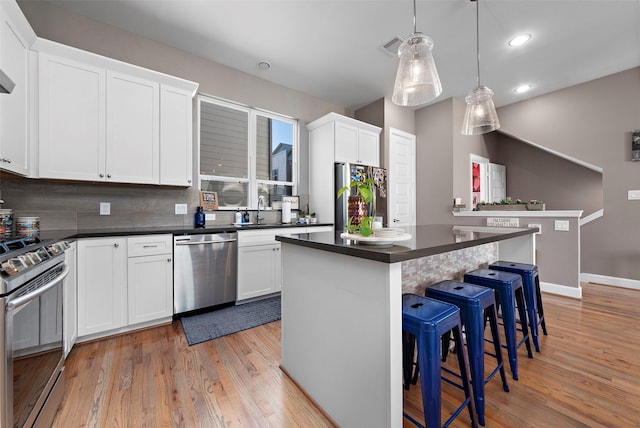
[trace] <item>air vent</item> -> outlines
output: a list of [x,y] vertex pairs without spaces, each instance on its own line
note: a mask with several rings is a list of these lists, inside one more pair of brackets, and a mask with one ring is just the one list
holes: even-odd
[[389,41],[382,45],[381,48],[387,53],[395,58],[397,57],[397,54],[399,46],[400,46],[404,39],[403,39],[399,36],[395,36]]

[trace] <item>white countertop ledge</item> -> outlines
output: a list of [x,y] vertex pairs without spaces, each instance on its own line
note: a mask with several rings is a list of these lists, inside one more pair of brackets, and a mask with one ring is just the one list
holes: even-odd
[[511,210],[501,211],[495,211],[468,211],[452,212],[453,216],[458,217],[541,217],[564,218],[581,218],[584,210],[552,210],[530,211],[515,211]]

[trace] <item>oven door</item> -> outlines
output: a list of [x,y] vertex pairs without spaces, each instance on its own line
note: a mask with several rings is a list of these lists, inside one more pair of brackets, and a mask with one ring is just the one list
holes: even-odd
[[[64,365],[62,322],[62,313],[63,291],[62,282],[68,271],[66,264],[62,262],[45,273],[31,283],[21,287],[17,296],[7,299],[5,315],[5,353],[7,357],[6,379],[14,380],[7,385],[5,405],[7,427],[33,426],[42,412],[50,412],[43,409],[58,380]],[[59,404],[58,402],[53,410],[53,416]]]

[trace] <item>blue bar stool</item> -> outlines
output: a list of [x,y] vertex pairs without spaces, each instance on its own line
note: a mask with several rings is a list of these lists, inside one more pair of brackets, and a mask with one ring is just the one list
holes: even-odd
[[[446,280],[432,285],[425,289],[425,296],[456,305],[460,309],[461,321],[465,334],[475,405],[480,425],[485,425],[485,384],[489,382],[499,370],[502,381],[504,391],[509,391],[505,373],[498,329],[497,314],[494,289],[450,280]],[[485,352],[496,359],[497,365],[485,380],[484,374],[485,336],[485,322],[488,318],[491,331],[495,354]]]
[[[477,427],[468,370],[462,343],[460,311],[456,306],[432,299],[412,294],[403,294],[403,318],[402,316],[403,333],[410,335],[416,339],[418,352],[418,368],[421,374],[421,388],[425,422],[425,427],[405,412],[405,417],[419,427],[433,428],[441,426],[441,339],[442,335],[452,330],[460,369],[465,399],[443,426],[447,427],[467,406],[473,428]],[[412,360],[412,354],[408,359],[406,354],[404,361]]]
[[[527,319],[524,302],[522,282],[520,275],[511,273],[487,269],[479,269],[464,274],[464,282],[470,283],[487,287],[494,289],[497,294],[497,302],[501,312],[503,323],[507,351],[512,375],[514,380],[518,380],[517,348],[525,343],[529,358],[533,358],[527,325]],[[517,340],[516,333],[517,329],[516,324],[516,304],[518,310],[519,320],[523,337],[519,343]]]
[[489,266],[490,269],[515,273],[521,276],[523,283],[525,301],[529,322],[529,326],[536,351],[540,353],[538,325],[542,326],[543,334],[547,335],[546,325],[544,319],[544,313],[540,288],[538,269],[536,265],[503,261],[498,261]]

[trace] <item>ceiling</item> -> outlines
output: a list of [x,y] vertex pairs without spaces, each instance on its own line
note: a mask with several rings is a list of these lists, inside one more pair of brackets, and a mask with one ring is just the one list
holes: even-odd
[[[411,0],[114,0],[45,0],[70,11],[193,53],[199,56],[348,108],[357,108],[385,96],[391,97],[398,59],[381,48],[396,35],[405,38],[413,32],[413,4]],[[479,5],[480,21],[480,63],[481,83],[494,90],[496,106],[501,106],[591,80],[640,65],[640,0],[481,0]],[[435,102],[452,97],[464,97],[476,84],[476,3],[469,0],[417,0],[417,29],[434,40],[434,56],[443,87],[443,93]],[[526,45],[516,48],[507,46],[508,39],[519,33],[530,33],[533,37]],[[533,88],[525,94],[515,94],[514,87],[529,82]],[[256,66],[261,59],[271,63],[271,69],[261,70]]]

